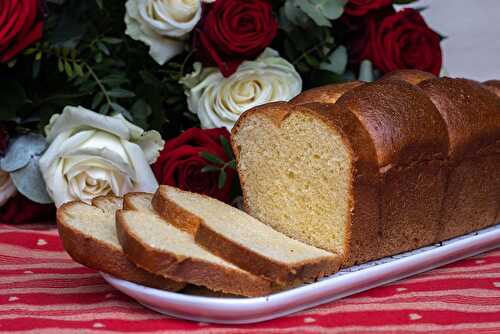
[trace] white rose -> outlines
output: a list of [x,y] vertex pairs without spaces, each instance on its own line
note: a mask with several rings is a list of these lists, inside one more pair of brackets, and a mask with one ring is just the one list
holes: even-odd
[[16,194],[16,189],[10,177],[9,173],[8,173],[4,171],[0,170],[0,207],[1,207],[6,203],[9,198]]
[[180,80],[187,88],[185,92],[188,100],[188,107],[190,111],[197,114],[203,128],[225,127],[230,130],[243,112],[253,107],[274,101],[288,101],[300,93],[302,89],[302,79],[291,63],[280,57],[276,51],[268,48],[255,61],[246,61],[242,63],[234,74],[226,78],[214,67],[202,69],[199,63],[195,64],[195,71]]
[[176,55],[183,51],[184,44],[184,40],[201,18],[201,0],[127,0],[126,5],[125,23],[127,27],[125,33],[132,38],[143,42],[150,47],[150,54],[157,63],[162,65]]
[[122,115],[106,116],[94,112],[81,107],[67,106],[61,115],[54,115],[46,129],[47,141],[51,143],[39,161],[40,169],[46,184],[47,191],[57,206],[72,200],[81,200],[89,203],[95,196],[110,194],[121,196],[129,191],[154,192],[158,185],[150,166],[157,158],[164,143],[159,133],[155,131],[144,132],[141,128],[127,121]]

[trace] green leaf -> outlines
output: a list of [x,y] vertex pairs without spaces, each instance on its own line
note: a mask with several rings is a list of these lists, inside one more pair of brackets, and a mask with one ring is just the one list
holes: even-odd
[[103,52],[105,55],[109,56],[111,53],[109,49],[101,42],[97,42],[96,44],[99,50]]
[[224,188],[226,182],[227,176],[227,174],[224,169],[221,169],[218,179],[218,188],[220,189]]
[[69,78],[73,77],[73,70],[70,64],[66,61],[65,60],[64,67],[66,74]]
[[100,10],[103,10],[104,9],[103,0],[96,0],[96,2]]
[[133,117],[135,123],[139,126],[143,128],[148,128],[148,121],[147,121],[149,117],[152,113],[152,109],[150,105],[143,99],[139,99],[131,106],[130,111]]
[[359,75],[358,79],[362,81],[371,82],[374,80],[373,66],[370,60],[363,60],[360,65],[359,74]]
[[[306,16],[313,20],[316,25],[324,27],[330,27],[332,26],[330,21],[338,18],[342,15],[344,7],[348,0],[288,0],[284,6],[284,16],[290,21],[300,26],[304,26],[305,24],[303,14],[299,14],[293,7],[299,7]],[[302,22],[298,23],[301,18]]]
[[131,91],[120,88],[113,88],[113,89],[107,92],[109,96],[117,98],[130,98],[135,96],[135,93],[131,92]]
[[220,169],[219,167],[211,165],[207,165],[205,166],[201,169],[202,174],[203,173],[219,171]]
[[130,117],[130,114],[127,109],[126,109],[122,106],[119,104],[115,102],[111,102],[110,105],[112,109],[116,112],[125,115],[129,115]]
[[347,65],[348,57],[347,50],[345,46],[339,46],[332,52],[328,58],[328,62],[323,62],[320,67],[323,70],[325,70],[340,74],[344,73]]
[[59,72],[63,72],[64,70],[64,66],[63,62],[61,58],[59,58],[58,61],[58,68]]
[[200,151],[200,156],[207,160],[208,161],[216,164],[223,165],[224,163],[224,161],[215,155],[209,152],[205,151],[201,152]]
[[32,71],[32,78],[34,79],[38,78],[40,72],[41,66],[41,60],[36,60],[33,62]]
[[102,83],[107,84],[113,87],[113,86],[117,86],[123,84],[128,83],[129,80],[125,77],[119,77],[115,75],[111,75],[104,77],[101,81]]
[[37,61],[41,60],[42,56],[42,51],[38,51],[35,56],[35,60]]
[[73,64],[74,70],[78,76],[83,77],[84,75],[83,69],[82,68],[79,64],[75,63]]
[[102,39],[102,41],[108,44],[119,44],[123,42],[123,40],[119,38],[110,37],[106,37]]
[[334,20],[340,17],[343,13],[344,7],[348,0],[310,0],[314,5],[318,12],[321,12],[327,19]]
[[94,58],[96,62],[96,63],[100,63],[104,60],[103,59],[102,53],[97,53]]
[[317,25],[322,26],[331,27],[331,24],[327,17],[321,12],[308,0],[304,0],[298,2],[299,7],[301,8],[303,12],[309,16]]
[[234,169],[238,168],[237,167],[237,163],[235,159],[231,160],[228,164],[227,162],[227,167]]
[[103,92],[98,92],[94,97],[91,105],[91,109],[95,109],[96,107],[100,105],[104,98],[104,96]]
[[99,112],[100,113],[106,115],[108,114],[110,107],[110,105],[106,103],[107,104],[104,104],[100,107]]
[[219,138],[221,143],[221,144],[228,159],[230,160],[234,159],[234,155],[231,147],[230,144],[226,138],[222,135],[221,134]]

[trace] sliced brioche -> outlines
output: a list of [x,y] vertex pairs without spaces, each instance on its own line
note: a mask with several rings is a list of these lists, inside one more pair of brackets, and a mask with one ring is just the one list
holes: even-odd
[[160,276],[154,275],[139,268],[129,261],[123,252],[116,235],[114,212],[122,207],[121,198],[110,196],[105,196],[94,199],[93,206],[80,202],[74,202],[66,203],[57,210],[57,226],[65,249],[75,261],[94,269],[111,274],[116,277],[148,286],[173,291],[177,291],[184,288],[186,284],[166,279]]
[[177,226],[188,225],[193,226],[198,225],[195,237],[196,242],[211,252],[253,273],[281,284],[287,284],[314,280],[318,278],[338,271],[341,261],[339,256],[305,244],[290,238],[243,212],[214,198],[181,190],[170,186],[160,186],[155,195],[155,203],[164,203],[163,207],[170,208],[162,212],[167,220],[173,222]]
[[127,208],[137,208],[133,210],[121,210],[117,212],[116,221],[119,240],[127,255],[134,263],[146,270],[176,280],[184,281],[200,286],[204,286],[212,290],[232,294],[247,296],[260,296],[273,293],[273,285],[270,281],[251,274],[216,256],[196,244],[192,235],[175,227],[146,207],[141,207],[148,200],[150,194],[127,194],[125,200]]

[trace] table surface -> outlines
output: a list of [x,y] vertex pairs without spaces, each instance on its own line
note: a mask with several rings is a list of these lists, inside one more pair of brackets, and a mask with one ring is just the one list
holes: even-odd
[[53,225],[30,225],[16,226],[0,224],[0,333],[20,332],[25,333],[91,333],[178,333],[189,332],[201,334],[234,333],[422,333],[500,333],[500,249],[449,265],[426,273],[282,318],[257,324],[232,326],[192,322],[169,318],[146,309],[105,283],[99,274],[74,262],[64,251],[56,230]]

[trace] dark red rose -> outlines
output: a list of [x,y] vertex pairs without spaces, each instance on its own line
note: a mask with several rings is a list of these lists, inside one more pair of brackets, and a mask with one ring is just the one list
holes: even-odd
[[205,63],[215,63],[225,77],[234,73],[243,60],[255,58],[269,45],[277,34],[278,26],[277,20],[273,14],[270,2],[263,0],[218,0],[212,4],[204,6],[204,15],[195,31],[194,40],[194,46],[198,53],[198,57]]
[[0,209],[0,222],[10,224],[36,223],[55,222],[55,206],[52,204],[40,204],[32,201],[18,193],[7,201]]
[[350,0],[346,5],[344,9],[344,14],[352,16],[362,16],[367,14],[368,12],[392,5],[392,0]]
[[171,140],[167,141],[158,159],[152,167],[154,173],[159,183],[174,186],[186,190],[207,195],[229,203],[231,199],[230,196],[231,189],[236,176],[235,170],[231,168],[226,168],[227,178],[223,188],[219,190],[218,183],[219,171],[207,172],[202,172],[202,168],[212,164],[205,159],[200,155],[203,151],[219,158],[225,162],[229,161],[229,157],[227,157],[222,146],[220,138],[222,136],[230,141],[230,134],[225,128],[211,129],[190,128],[177,137]]
[[345,36],[345,43],[348,49],[349,58],[348,59],[349,63],[357,65],[363,60],[368,59],[372,59],[371,54],[370,39],[371,41],[371,32],[374,31],[374,27],[377,27],[385,17],[389,16],[395,13],[393,6],[386,6],[379,9],[370,11],[366,15],[360,16],[343,15],[339,20],[334,21],[334,29],[338,31]]
[[31,44],[39,40],[42,36],[44,21],[42,16],[41,3],[37,0],[2,0],[0,3],[0,62],[7,62]]
[[379,24],[373,20],[368,26],[369,34],[368,50],[365,51],[365,55],[371,59],[375,66],[384,72],[388,72],[399,69],[416,69],[426,71],[438,75],[440,71],[442,63],[442,54],[440,44],[440,36],[434,31],[429,28],[419,12],[413,9],[407,8],[386,17]]

